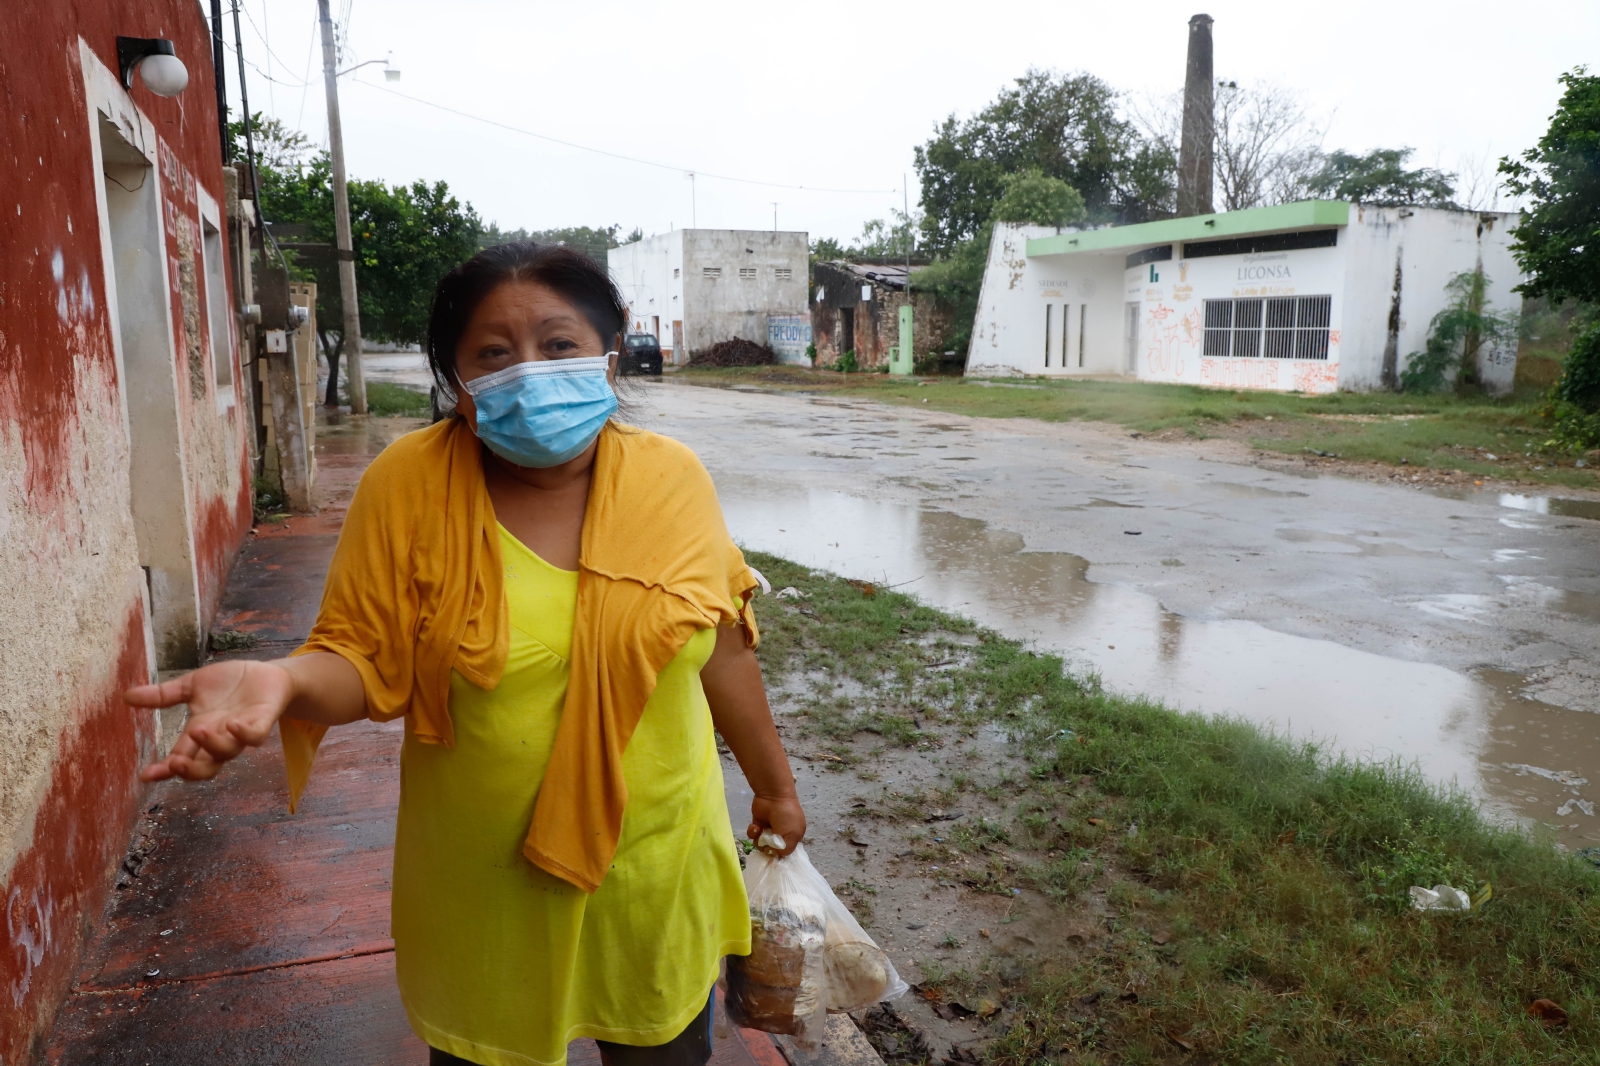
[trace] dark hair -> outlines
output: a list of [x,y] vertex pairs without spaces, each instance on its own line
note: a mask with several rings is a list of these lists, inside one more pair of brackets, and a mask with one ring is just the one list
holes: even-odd
[[609,275],[588,256],[561,245],[541,245],[531,241],[516,241],[487,248],[445,274],[436,288],[427,333],[427,356],[434,378],[443,389],[453,394],[457,390],[456,349],[476,308],[497,286],[509,282],[533,282],[548,288],[573,305],[595,329],[608,349],[627,321],[627,305]]

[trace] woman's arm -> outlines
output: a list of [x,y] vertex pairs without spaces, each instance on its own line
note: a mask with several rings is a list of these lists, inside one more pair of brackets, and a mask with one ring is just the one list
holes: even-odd
[[187,703],[190,711],[183,733],[165,758],[145,768],[139,778],[149,783],[174,777],[190,780],[207,780],[217,775],[223,763],[264,742],[279,718],[286,716],[327,725],[347,724],[366,717],[365,693],[359,672],[341,656],[328,652],[314,652],[306,655],[266,662],[239,660],[213,664],[161,684],[136,686],[123,694],[126,703],[136,707],[161,708]]
[[769,709],[758,660],[738,627],[718,627],[715,649],[700,675],[715,726],[734,755],[754,793],[747,836],[754,841],[768,827],[783,838],[787,855],[805,836],[806,819],[796,793],[795,780]]

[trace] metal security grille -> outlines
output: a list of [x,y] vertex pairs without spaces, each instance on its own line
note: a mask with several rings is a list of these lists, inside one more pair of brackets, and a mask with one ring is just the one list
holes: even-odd
[[1220,300],[1205,300],[1204,305],[1204,332],[1202,354],[1209,357],[1261,357],[1283,359],[1327,360],[1331,319],[1331,296],[1318,296]]

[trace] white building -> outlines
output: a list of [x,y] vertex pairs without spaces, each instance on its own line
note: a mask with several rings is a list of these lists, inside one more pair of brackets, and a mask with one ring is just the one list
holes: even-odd
[[[1391,387],[1410,355],[1423,351],[1431,319],[1448,305],[1450,278],[1480,268],[1488,278],[1486,305],[1501,311],[1520,311],[1520,296],[1511,290],[1522,278],[1508,247],[1515,214],[1306,201],[1286,205],[1077,232],[1037,226],[996,225],[967,360],[968,375],[1126,375],[1142,380],[1311,393]],[[1489,350],[1480,358],[1479,377],[1492,392],[1509,391],[1515,368],[1515,348]]]
[[629,305],[632,330],[657,336],[666,362],[684,364],[692,352],[735,337],[767,344],[776,331],[775,349],[789,361],[805,362],[803,343],[796,351],[790,342],[796,316],[808,324],[808,234],[799,232],[688,229],[661,234],[608,251],[609,272]]

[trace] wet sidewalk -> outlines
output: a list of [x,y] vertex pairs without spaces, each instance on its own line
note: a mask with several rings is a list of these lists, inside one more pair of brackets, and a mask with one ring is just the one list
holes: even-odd
[[[398,996],[389,926],[392,859],[402,726],[363,723],[330,731],[299,813],[290,818],[278,739],[236,760],[212,783],[154,785],[101,926],[93,933],[44,1061],[62,1066],[138,1064],[232,1066],[424,1066],[429,1049],[411,1033]],[[319,513],[261,526],[238,559],[214,629],[251,633],[259,643],[236,657],[278,658],[302,641],[314,621],[325,575],[351,493],[374,453],[411,423],[319,437]],[[738,1031],[717,1043],[713,1062],[725,1066],[800,1066],[799,1057],[760,1032]],[[580,1040],[569,1051],[574,1066],[599,1063],[598,1048]],[[866,1046],[846,1020],[842,1037]]]

